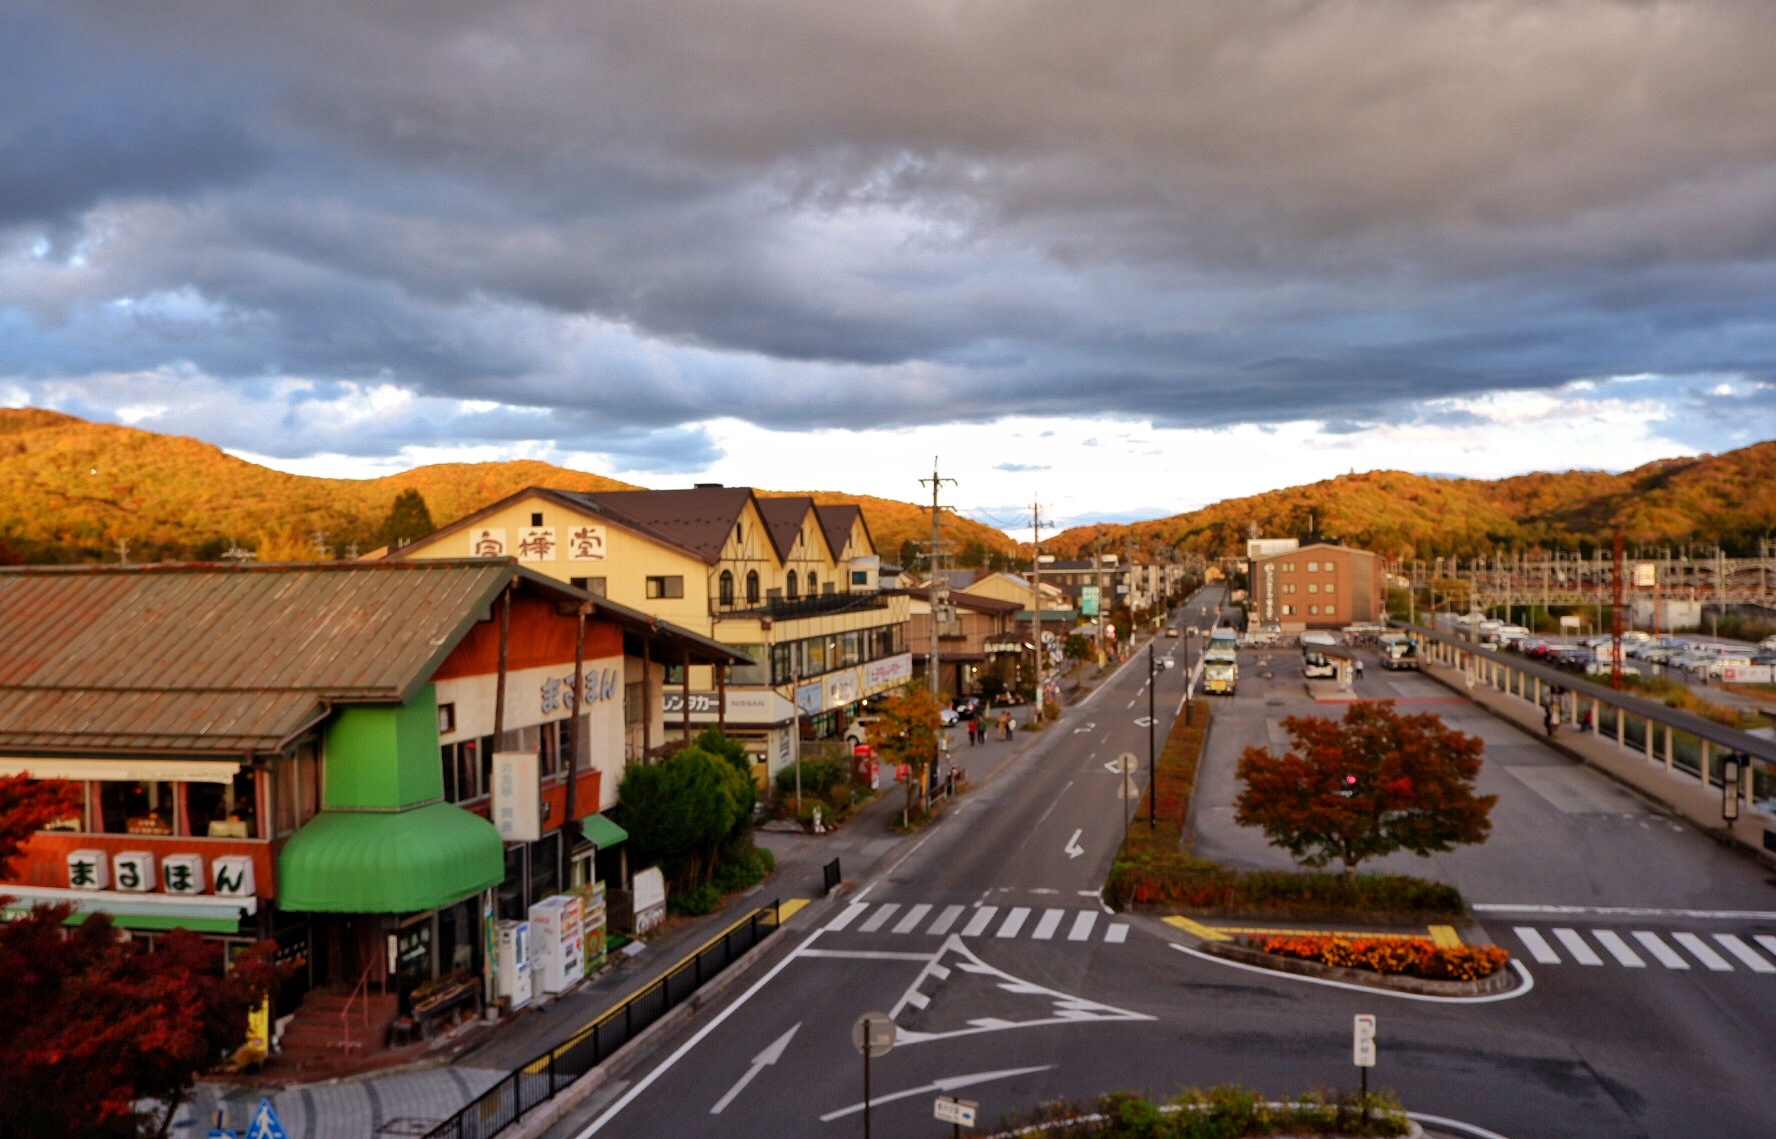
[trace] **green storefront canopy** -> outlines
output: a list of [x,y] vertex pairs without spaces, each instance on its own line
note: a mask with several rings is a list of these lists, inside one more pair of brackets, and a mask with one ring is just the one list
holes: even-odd
[[626,840],[629,836],[623,828],[603,815],[595,813],[585,817],[582,821],[583,833],[586,840],[596,845],[601,849],[608,849]]
[[451,804],[434,803],[398,812],[325,810],[291,837],[279,859],[277,902],[285,910],[348,913],[409,913],[447,906],[495,885],[504,878],[503,842],[493,823]]

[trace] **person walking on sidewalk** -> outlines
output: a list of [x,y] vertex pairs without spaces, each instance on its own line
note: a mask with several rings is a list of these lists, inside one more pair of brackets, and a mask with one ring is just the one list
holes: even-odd
[[1544,704],[1544,725],[1547,736],[1553,738],[1556,731],[1555,705],[1551,699]]
[[1354,672],[1355,680],[1362,681],[1364,674],[1364,661],[1360,658],[1354,658]]

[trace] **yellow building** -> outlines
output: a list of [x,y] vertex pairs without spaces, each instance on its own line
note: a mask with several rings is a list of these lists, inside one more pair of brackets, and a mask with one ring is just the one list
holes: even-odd
[[659,751],[709,724],[720,724],[774,773],[798,755],[797,739],[837,734],[865,699],[903,684],[913,676],[907,641],[909,599],[880,591],[880,559],[858,506],[819,506],[806,496],[765,498],[748,488],[701,484],[691,489],[581,492],[528,488],[384,556],[403,559],[507,555],[530,568],[739,649],[756,661],[724,676],[714,668],[668,661],[663,691],[643,689],[632,697],[663,712],[668,740],[647,740],[643,751]]

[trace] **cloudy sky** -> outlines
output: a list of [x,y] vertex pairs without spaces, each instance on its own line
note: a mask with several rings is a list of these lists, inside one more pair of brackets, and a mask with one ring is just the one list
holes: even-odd
[[1535,469],[1627,468],[1657,457],[1726,450],[1776,433],[1776,4],[1528,0],[1079,4],[1076,0],[444,0],[285,4],[8,0],[0,14],[0,405],[32,405],[203,438],[253,460],[304,473],[369,476],[440,460],[539,457],[659,487],[715,480],[779,489],[832,488],[915,500],[936,456],[963,511],[1006,526],[1026,525],[1032,500],[1055,522],[1152,516],[1356,468],[1490,477]]

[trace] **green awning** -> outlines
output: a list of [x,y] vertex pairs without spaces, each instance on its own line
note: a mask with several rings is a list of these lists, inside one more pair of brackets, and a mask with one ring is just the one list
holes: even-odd
[[284,910],[347,913],[409,913],[447,906],[495,885],[504,878],[504,846],[495,825],[452,804],[435,803],[399,812],[322,811],[288,841],[279,858],[278,905]]
[[623,828],[603,815],[595,813],[585,817],[582,821],[584,839],[603,849],[607,849],[625,841],[629,836]]

